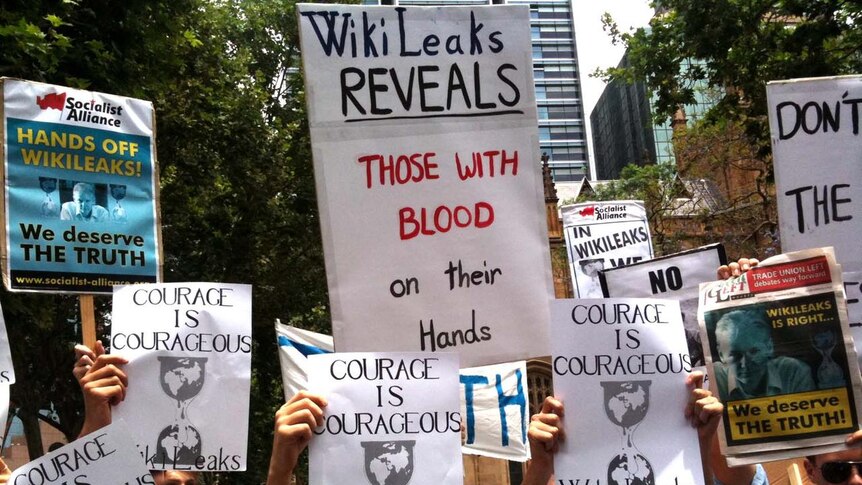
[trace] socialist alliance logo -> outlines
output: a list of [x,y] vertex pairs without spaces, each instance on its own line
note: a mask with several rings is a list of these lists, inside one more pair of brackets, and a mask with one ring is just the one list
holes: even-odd
[[66,101],[66,92],[62,93],[48,93],[41,97],[37,96],[36,99],[36,103],[40,108],[42,110],[55,109],[62,112]]
[[59,119],[63,120],[87,123],[117,128],[121,127],[124,106],[107,101],[97,101],[95,97],[82,101],[70,96],[65,92],[52,92],[41,96],[37,96],[35,102],[42,111],[54,109],[60,111]]

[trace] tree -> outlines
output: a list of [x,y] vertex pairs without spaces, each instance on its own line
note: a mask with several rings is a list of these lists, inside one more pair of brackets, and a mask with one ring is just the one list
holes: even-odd
[[[11,0],[0,5],[0,74],[153,100],[156,111],[165,281],[221,281],[253,284],[254,337],[248,473],[208,477],[211,483],[262,483],[265,479],[272,437],[273,415],[283,399],[273,322],[276,316],[319,331],[328,331],[327,294],[301,77],[289,74],[298,64],[298,43],[293,0],[169,0],[89,1]],[[80,427],[82,405],[77,386],[71,379],[72,345],[79,340],[77,298],[65,296],[23,295],[1,292],[19,383],[12,387],[12,399],[21,416],[35,424],[40,410],[55,408],[60,421],[52,423],[72,439]],[[109,298],[98,298],[99,335],[109,336]],[[33,437],[31,456],[41,455],[41,446]]]
[[[857,73],[862,69],[862,4],[849,0],[661,0],[658,14],[652,19],[648,28],[637,29],[634,33],[621,33],[610,17],[605,17],[606,27],[616,42],[621,42],[629,48],[630,67],[623,69],[612,68],[600,73],[616,79],[643,80],[655,95],[655,115],[660,120],[670,119],[679,107],[693,102],[696,84],[705,81],[710,87],[722,89],[725,93],[710,119],[740,121],[748,134],[758,141],[768,141],[765,84],[772,80]],[[681,69],[685,60],[698,60],[690,69]]]
[[777,250],[777,218],[770,160],[761,158],[757,144],[744,133],[740,124],[731,122],[709,124],[702,122],[676,134],[674,140],[677,164],[629,165],[624,168],[619,179],[597,186],[591,200],[614,200],[635,199],[644,201],[656,255],[664,255],[720,241],[732,257],[751,256],[762,258],[775,254]]
[[587,198],[598,201],[623,200],[640,200],[644,202],[653,243],[654,250],[658,254],[667,254],[675,252],[679,247],[678,239],[665,225],[677,199],[681,193],[681,188],[677,181],[677,175],[676,168],[669,164],[652,164],[640,166],[631,164],[621,170],[620,178],[595,187],[595,194],[590,196],[581,196],[577,202],[585,202]]

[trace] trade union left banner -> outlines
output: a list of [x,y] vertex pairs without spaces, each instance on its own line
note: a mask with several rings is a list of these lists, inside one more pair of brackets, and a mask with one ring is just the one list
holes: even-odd
[[340,351],[459,351],[462,365],[473,366],[515,361],[547,354],[548,300],[553,297],[542,184],[529,28],[529,9],[525,6],[403,7],[368,7],[326,4],[300,4],[299,19],[315,175],[336,348]]
[[3,95],[2,112],[3,126],[0,150],[4,165],[2,176],[4,188],[2,238],[3,280],[8,290],[65,293],[111,293],[113,285],[161,281],[161,253],[153,105],[147,101],[47,84],[5,78],[0,80]]

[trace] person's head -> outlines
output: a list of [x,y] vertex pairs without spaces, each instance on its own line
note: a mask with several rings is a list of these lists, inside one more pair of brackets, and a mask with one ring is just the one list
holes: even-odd
[[[848,450],[805,457],[804,466],[809,477],[815,485],[862,485],[862,448],[853,448]],[[847,462],[855,462],[855,465]]]
[[592,277],[596,276],[598,272],[604,269],[604,260],[601,258],[597,258],[595,259],[581,260],[580,263],[582,272],[586,275]]
[[45,177],[39,177],[40,183],[40,188],[47,194],[51,193],[56,190],[57,183],[57,179],[53,178]]
[[722,316],[716,324],[715,335],[720,360],[727,365],[734,366],[738,384],[742,387],[755,387],[767,376],[768,364],[773,355],[773,344],[771,336],[771,327],[762,311],[748,309],[732,311]]
[[154,471],[153,476],[155,480],[155,485],[196,485],[197,483],[198,473],[187,471],[167,470],[169,471]]
[[95,190],[93,185],[88,183],[78,182],[73,188],[73,200],[80,214],[84,217],[90,217],[95,201]]
[[110,190],[111,196],[118,201],[125,198],[126,192],[126,185],[110,184]]

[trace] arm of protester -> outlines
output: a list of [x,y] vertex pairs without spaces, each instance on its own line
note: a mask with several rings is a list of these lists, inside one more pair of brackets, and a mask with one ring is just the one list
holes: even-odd
[[77,382],[82,386],[81,381],[85,374],[92,366],[98,357],[105,354],[105,349],[101,341],[97,340],[94,349],[90,349],[88,346],[81,344],[76,345],[74,349],[76,361],[73,368],[73,374],[75,377]]
[[727,265],[720,266],[717,271],[717,277],[720,281],[731,277],[738,276],[759,264],[759,260],[754,258],[740,258],[737,262],[733,262]]
[[544,401],[540,413],[532,416],[528,434],[531,450],[532,459],[528,464],[522,485],[547,485],[554,474],[554,455],[558,451],[560,442],[564,437],[562,421],[564,411],[563,404],[549,395]]
[[686,384],[689,388],[690,396],[685,412],[686,417],[697,431],[701,452],[701,456],[706,482],[711,483],[709,476],[714,476],[717,481],[725,485],[750,485],[757,472],[757,465],[752,465],[733,467],[729,467],[725,459],[721,454],[718,439],[717,430],[724,408],[723,404],[708,390],[701,388],[704,376],[702,372],[692,372],[686,379]]
[[11,470],[0,457],[0,485],[6,485],[11,477]]
[[300,454],[306,447],[312,438],[314,428],[323,424],[324,409],[327,404],[326,399],[321,395],[305,391],[300,391],[278,410],[275,416],[275,428],[273,446],[267,481],[267,485],[288,485]]
[[127,375],[120,367],[129,361],[117,355],[102,355],[98,356],[79,381],[83,391],[85,407],[85,421],[79,436],[83,436],[99,429],[111,423],[111,406],[115,405],[124,400],[128,383]]

